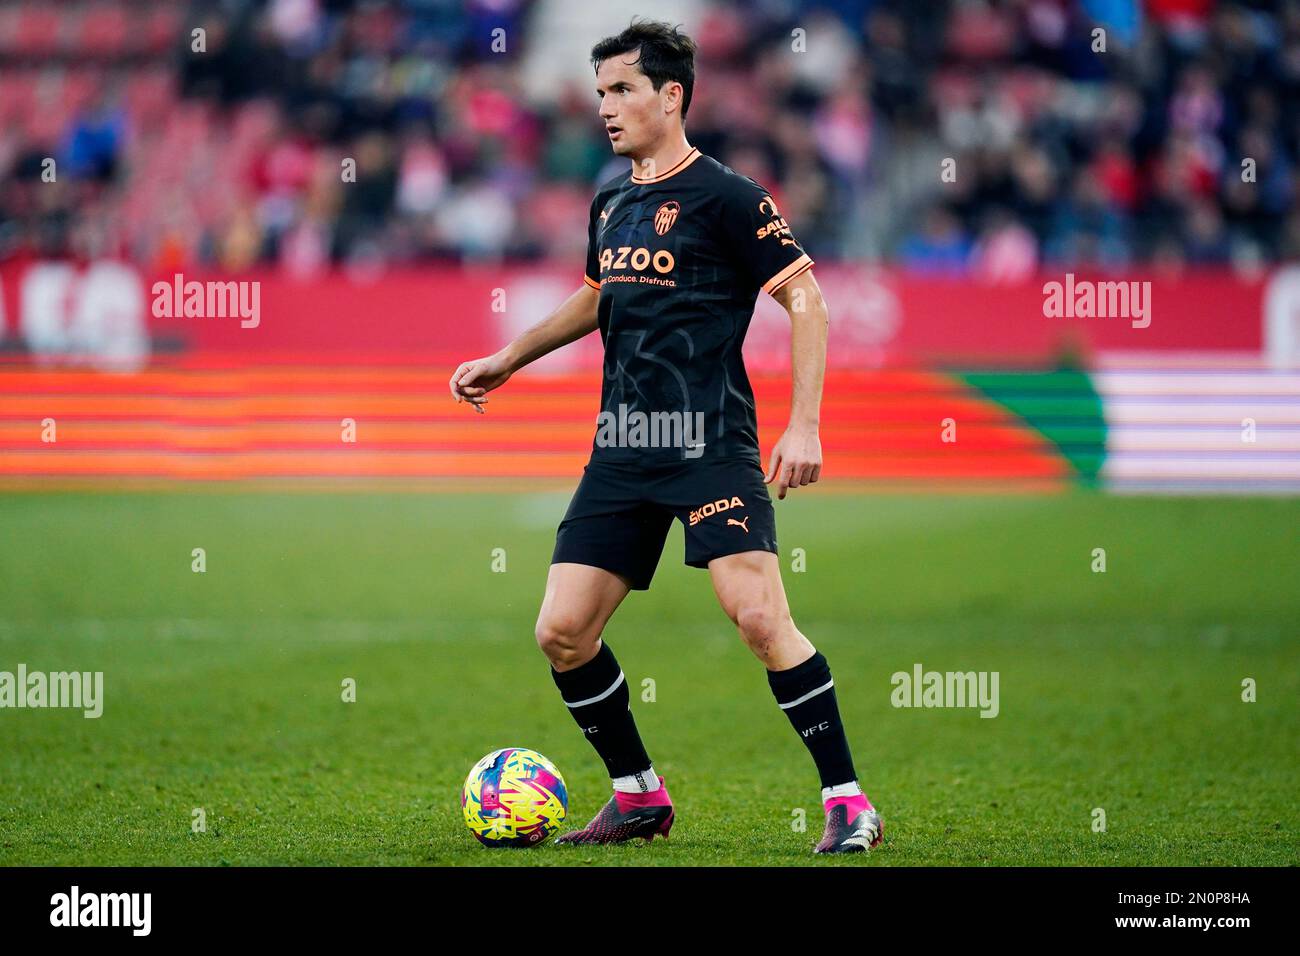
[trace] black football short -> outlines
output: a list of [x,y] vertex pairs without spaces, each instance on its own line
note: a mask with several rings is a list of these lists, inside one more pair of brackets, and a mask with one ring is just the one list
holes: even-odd
[[756,549],[778,554],[774,512],[760,465],[749,459],[702,460],[653,465],[590,461],[558,530],[552,563],[576,563],[602,568],[627,578],[635,590],[649,589],[673,518],[682,522],[685,532],[685,564],[703,569],[715,558]]

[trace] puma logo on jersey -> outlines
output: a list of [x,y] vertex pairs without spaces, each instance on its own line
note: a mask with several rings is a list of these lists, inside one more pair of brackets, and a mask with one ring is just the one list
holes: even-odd
[[747,522],[750,516],[746,516],[743,520],[739,520],[732,518],[727,518],[727,525],[729,526],[734,525],[742,527],[746,533],[748,533]]
[[723,511],[735,508],[742,508],[746,506],[738,496],[734,496],[729,499],[721,499],[705,504],[690,512],[689,519],[689,525],[694,526],[702,520]]

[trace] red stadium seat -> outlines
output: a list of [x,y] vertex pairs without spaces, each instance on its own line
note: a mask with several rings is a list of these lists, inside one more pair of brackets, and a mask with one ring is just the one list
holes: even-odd
[[79,68],[68,71],[63,78],[62,100],[69,111],[74,114],[92,105],[105,87],[105,79],[103,71],[97,68]]
[[101,55],[118,55],[128,52],[130,47],[139,45],[133,41],[131,33],[131,20],[125,7],[120,2],[101,2],[88,7],[82,20],[77,47],[80,51]]
[[0,122],[7,122],[25,116],[34,100],[37,83],[37,72],[29,69],[0,72]]
[[163,53],[180,40],[182,29],[183,9],[179,9],[180,5],[163,4],[142,13],[136,27],[146,51],[152,54]]
[[0,6],[0,52],[9,53],[16,51],[18,25],[21,14],[21,8],[16,6]]
[[134,72],[126,84],[125,97],[128,110],[135,121],[142,125],[151,126],[162,120],[168,111],[175,94],[173,76],[166,68],[152,68]]
[[60,10],[48,4],[29,2],[22,7],[18,19],[14,36],[14,49],[21,54],[47,54],[56,52],[63,48],[67,28],[80,18],[80,11]]

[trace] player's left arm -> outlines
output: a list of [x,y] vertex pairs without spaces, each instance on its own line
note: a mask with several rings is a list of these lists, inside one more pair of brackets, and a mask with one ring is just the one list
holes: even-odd
[[793,387],[790,420],[786,430],[774,447],[765,479],[767,483],[778,482],[778,498],[783,500],[788,490],[818,482],[822,465],[822,454],[819,436],[820,411],[826,360],[829,317],[826,304],[811,269],[806,269],[771,293],[790,316]]

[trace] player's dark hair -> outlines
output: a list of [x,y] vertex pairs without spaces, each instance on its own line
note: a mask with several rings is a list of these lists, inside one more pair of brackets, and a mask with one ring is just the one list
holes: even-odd
[[600,63],[610,57],[639,50],[639,66],[642,73],[650,79],[655,90],[659,91],[665,82],[679,82],[683,88],[681,118],[684,124],[693,93],[695,42],[678,28],[662,21],[635,20],[619,34],[601,40],[592,48],[591,57],[593,68],[598,69]]

